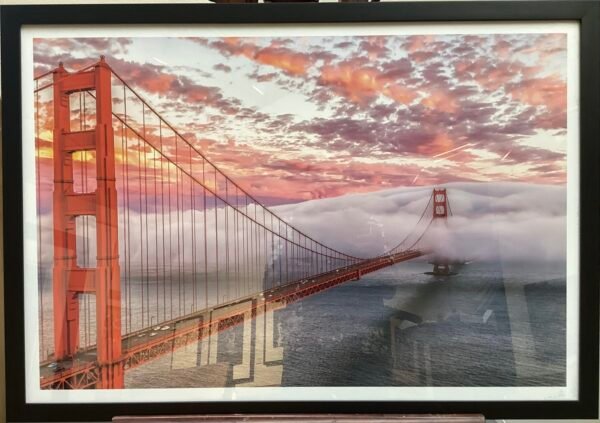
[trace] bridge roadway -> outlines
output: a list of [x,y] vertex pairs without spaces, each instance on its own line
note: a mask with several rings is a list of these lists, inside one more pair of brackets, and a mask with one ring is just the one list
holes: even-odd
[[[408,250],[402,252],[378,257],[279,286],[262,292],[226,303],[212,306],[204,310],[135,332],[124,335],[122,341],[124,370],[128,370],[153,360],[178,348],[200,340],[216,332],[232,327],[269,310],[275,309],[300,299],[317,293],[348,281],[360,279],[361,276],[398,263],[416,258],[426,254],[423,250]],[[42,389],[79,389],[92,388],[98,381],[98,365],[94,346],[78,352],[73,358],[56,363],[49,361],[40,364],[40,381]]]

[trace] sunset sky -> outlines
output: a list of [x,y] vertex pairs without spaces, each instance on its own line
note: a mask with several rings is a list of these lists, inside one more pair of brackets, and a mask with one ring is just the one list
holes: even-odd
[[125,38],[36,39],[34,43],[35,75],[53,69],[61,60],[70,71],[97,61],[104,54],[109,65],[194,144],[236,181],[267,204],[278,204],[407,186],[440,184],[462,181],[513,181],[548,184],[564,184],[566,179],[566,34],[524,34],[516,35],[357,36],[273,38]]

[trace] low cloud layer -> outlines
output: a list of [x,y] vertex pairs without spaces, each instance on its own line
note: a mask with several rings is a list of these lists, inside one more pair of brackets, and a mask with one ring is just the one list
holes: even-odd
[[[564,261],[566,252],[566,190],[564,186],[553,186],[518,183],[455,183],[446,185],[452,214],[445,225],[442,221],[434,222],[416,246],[451,259],[521,261]],[[372,193],[349,195],[274,207],[273,211],[292,226],[328,246],[352,255],[365,258],[380,255],[393,248],[416,228],[408,245],[418,238],[431,219],[431,214],[419,220],[428,203],[433,187],[415,187],[391,189]],[[175,211],[170,215],[140,215],[137,211],[129,210],[129,243],[125,242],[123,220],[125,214],[120,211],[120,256],[128,255],[133,268],[170,262],[191,269],[193,260],[203,265],[204,250],[203,235],[203,213],[197,210],[194,214],[189,210],[182,213],[178,219]],[[207,214],[207,259],[210,267],[217,261],[216,246],[218,237],[220,267],[224,262],[225,237],[224,232],[225,210],[208,209]],[[47,267],[51,265],[53,251],[52,247],[51,214],[45,214],[42,218],[42,263]],[[284,251],[280,244],[271,245],[271,239],[260,234],[268,243],[265,256],[261,257],[259,268],[272,261],[272,251]],[[230,208],[228,218],[229,244],[232,248],[235,228],[233,212]],[[192,216],[195,216],[196,250],[192,251]],[[91,258],[96,254],[93,238],[88,250]],[[79,255],[83,254],[83,237],[78,237]],[[89,233],[94,234],[93,219],[90,219]],[[244,230],[240,219],[239,240]],[[247,211],[251,216],[254,211],[252,204]],[[215,219],[219,224],[215,233]],[[80,225],[78,235],[84,233]]]
[[[519,183],[455,183],[446,185],[452,214],[446,226],[438,222],[433,224],[419,244],[447,257],[459,259],[520,261],[555,260],[564,260],[566,252],[566,190],[564,186],[554,186]],[[396,245],[416,224],[429,199],[433,187],[417,187],[413,188],[400,188],[370,193],[333,198],[277,207],[277,211],[296,225],[349,253],[364,256],[380,254]]]

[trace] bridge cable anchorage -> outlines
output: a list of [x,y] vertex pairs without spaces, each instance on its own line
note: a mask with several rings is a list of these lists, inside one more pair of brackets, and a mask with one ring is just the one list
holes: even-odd
[[[93,65],[69,74],[61,67],[53,72],[54,105],[60,128],[53,142],[56,184],[71,184],[73,168],[80,168],[82,194],[75,194],[70,186],[55,189],[54,208],[55,226],[50,229],[67,235],[56,242],[53,274],[55,331],[54,354],[46,356],[45,363],[70,361],[68,370],[43,371],[43,387],[123,387],[123,371],[152,360],[190,342],[195,342],[262,312],[260,307],[277,306],[301,299],[393,264],[418,257],[426,253],[417,247],[432,223],[431,213],[435,190],[416,224],[399,244],[379,256],[363,258],[341,252],[312,238],[262,204],[211,162],[102,60]],[[79,95],[79,131],[71,132],[71,94]],[[83,345],[78,344],[80,295],[85,295],[83,311]],[[78,252],[74,240],[78,233],[83,240],[83,267],[76,263]],[[96,268],[91,268],[90,231],[96,234]],[[76,286],[67,286],[62,268],[79,274]],[[95,190],[90,193],[88,167],[95,160]],[[41,105],[36,99],[36,128],[39,135]],[[75,216],[83,216],[83,226],[68,226]],[[88,97],[96,107],[95,115],[86,113]],[[47,74],[36,78],[36,98],[43,94],[38,80]],[[87,218],[96,215],[95,229]],[[89,299],[95,299],[95,311]]]

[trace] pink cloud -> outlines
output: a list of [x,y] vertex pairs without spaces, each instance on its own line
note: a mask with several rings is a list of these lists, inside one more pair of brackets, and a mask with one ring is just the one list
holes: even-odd
[[[284,201],[339,195],[349,192],[376,190],[391,184],[410,185],[418,172],[417,183],[435,183],[442,180],[475,179],[481,176],[469,161],[482,159],[464,150],[452,155],[436,173],[428,173],[410,166],[368,165],[353,162],[352,156],[387,157],[432,157],[468,142],[479,142],[480,149],[502,155],[511,150],[503,165],[532,163],[524,180],[564,181],[564,170],[552,164],[563,161],[565,156],[542,149],[520,148],[518,143],[539,129],[566,130],[566,83],[559,74],[548,74],[541,62],[526,60],[520,55],[551,58],[564,52],[564,39],[550,34],[535,40],[527,37],[462,37],[416,36],[398,42],[399,56],[387,37],[366,37],[338,43],[336,55],[305,43],[300,51],[294,50],[295,40],[277,39],[272,41],[232,38],[198,41],[205,46],[215,48],[225,56],[216,68],[214,83],[202,83],[176,68],[126,60],[123,54],[107,54],[108,61],[134,88],[157,97],[156,109],[165,111],[189,140],[242,185],[263,198]],[[269,83],[300,94],[335,117],[303,121],[302,113],[283,111],[287,116],[262,113],[233,96],[225,97],[221,88],[223,73],[241,69],[240,60],[226,62],[229,56],[248,58],[244,74],[253,80]],[[76,49],[95,57],[97,51],[113,48],[103,40],[76,43],[60,40],[36,47],[36,72],[53,67],[61,59],[73,70],[89,64],[89,60],[73,59],[70,51]],[[242,128],[250,128],[265,141],[272,140],[274,148],[263,150],[255,145],[238,142],[224,142],[224,138]],[[291,151],[301,152],[304,145],[327,149],[345,160],[335,161],[317,157],[286,158]],[[181,164],[196,166],[198,162],[182,154]],[[200,123],[193,118],[199,112],[207,116]],[[505,112],[504,119],[493,119],[499,109]],[[148,138],[157,136],[148,125]],[[135,163],[129,163],[132,172],[138,170]],[[272,151],[281,151],[281,158]]]
[[228,55],[233,55],[242,56],[261,64],[265,64],[282,70],[288,74],[295,76],[305,74],[313,62],[310,55],[304,53],[296,52],[288,48],[284,47],[282,43],[276,43],[266,47],[260,47],[255,44],[248,42],[236,37],[228,37],[212,43],[209,45]]
[[446,92],[438,89],[433,89],[422,99],[421,104],[429,108],[429,109],[433,109],[447,113],[455,113],[459,107],[457,99],[453,96]]
[[370,59],[374,60],[380,57],[384,57],[389,54],[390,50],[387,46],[388,37],[374,36],[369,36],[371,37],[366,37],[360,42],[359,47],[359,51],[365,52]]
[[411,103],[417,96],[415,92],[404,86],[394,82],[382,72],[375,68],[363,67],[357,67],[352,63],[343,63],[336,65],[328,65],[322,67],[319,81],[322,85],[331,87],[339,94],[355,102],[363,104],[378,95],[383,95],[403,104]]
[[534,106],[542,106],[551,111],[562,111],[566,110],[566,104],[567,100],[566,95],[566,82],[553,74],[552,76],[526,79],[518,83],[510,84],[507,88],[508,94],[515,100]]
[[431,35],[415,35],[406,37],[406,42],[405,40],[404,46],[409,53],[417,52],[426,48],[429,44],[435,40],[435,36]]
[[446,133],[440,133],[435,135],[431,141],[426,143],[422,143],[417,149],[419,153],[432,156],[443,153],[453,149],[455,147],[455,143],[453,139]]

